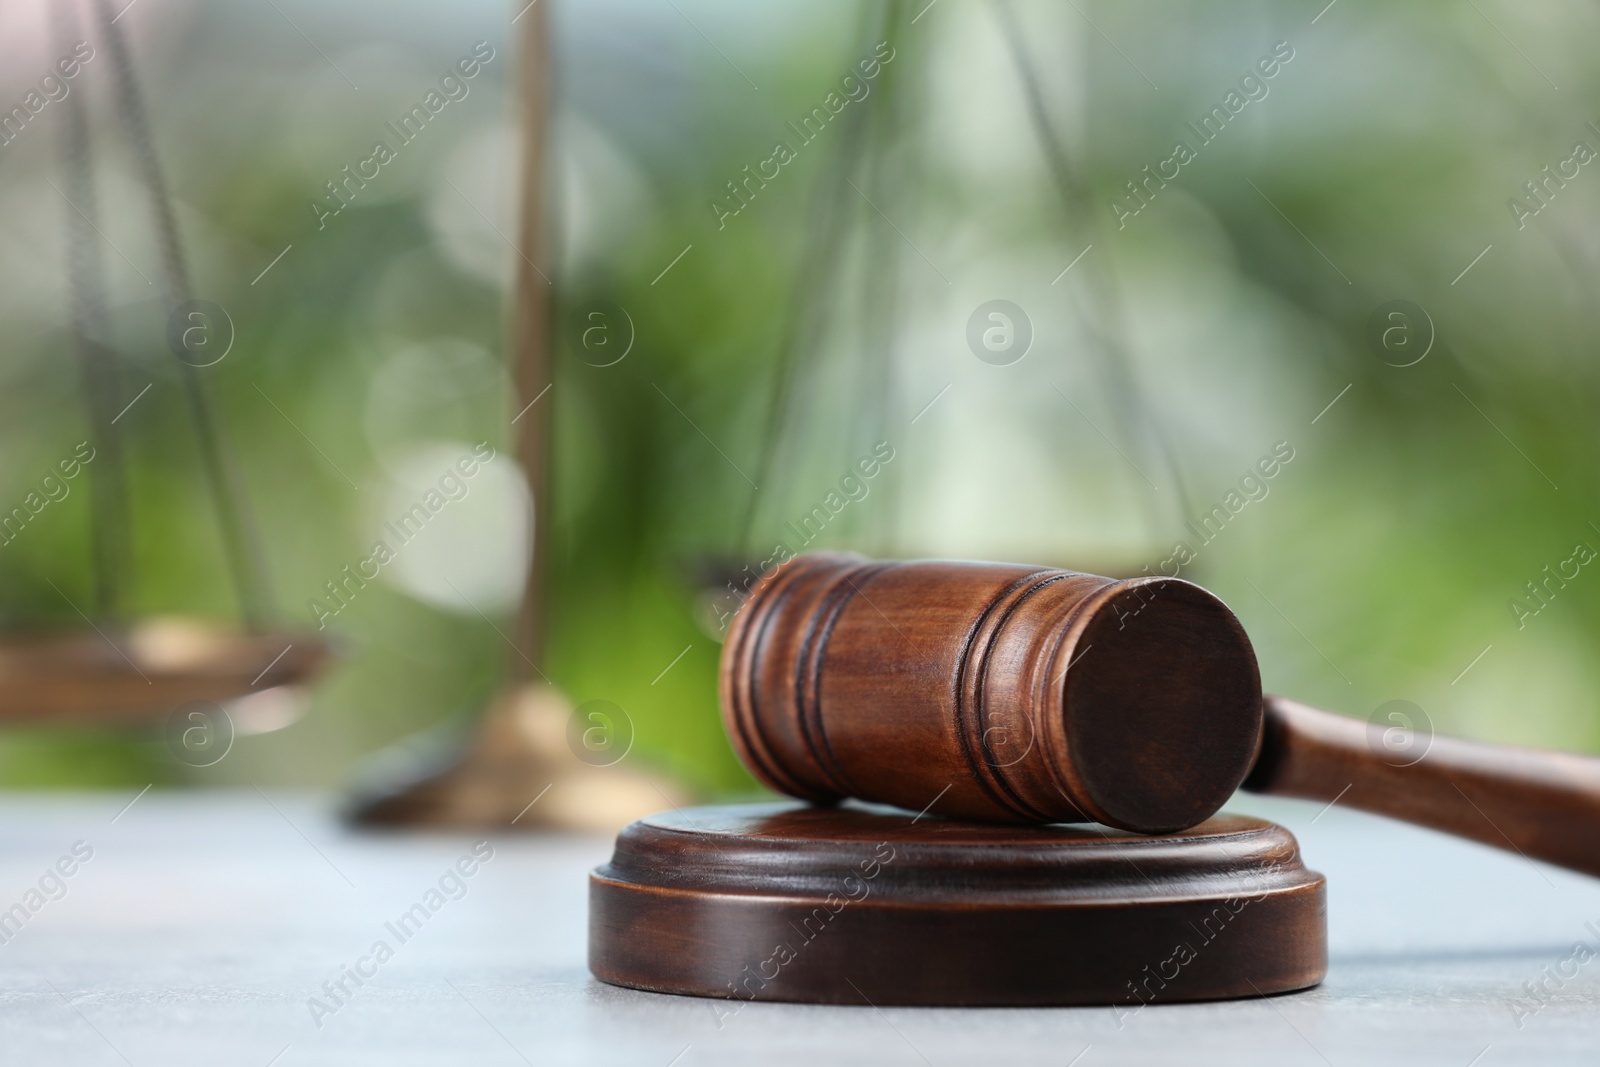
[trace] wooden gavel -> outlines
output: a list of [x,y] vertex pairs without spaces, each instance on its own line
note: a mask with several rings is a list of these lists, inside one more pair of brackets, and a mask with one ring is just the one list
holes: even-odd
[[759,581],[731,627],[722,657],[721,698],[727,731],[747,768],[772,789],[821,804],[852,797],[955,817],[1013,822],[1098,822],[1140,833],[1168,833],[1197,825],[1219,810],[1236,789],[1343,804],[1440,830],[1600,876],[1600,759],[1425,736],[1399,759],[1384,746],[1377,726],[1262,694],[1256,655],[1238,619],[1217,597],[1187,581],[1159,576],[1117,580],[1049,568],[951,561],[880,562],[841,553],[797,557]]

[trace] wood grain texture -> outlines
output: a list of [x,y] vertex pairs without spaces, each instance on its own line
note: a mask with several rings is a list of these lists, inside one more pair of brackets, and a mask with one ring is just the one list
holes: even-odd
[[1110,579],[1051,568],[947,561],[872,562],[853,555],[819,554],[796,558],[763,580],[737,616],[724,648],[721,686],[725,723],[734,746],[752,773],[776,790],[822,804],[853,796],[958,817],[1021,822],[1088,821],[1155,834],[1194,826],[1216,812],[1245,776],[1257,749],[1261,718],[1259,673],[1248,639],[1227,606],[1197,586],[1169,578]]
[[1097,828],[960,822],[856,805],[833,809],[777,804],[703,808],[654,816],[624,830],[611,862],[593,872],[590,883],[590,968],[603,981],[640,989],[736,999],[889,1005],[1125,1005],[1251,996],[1314,986],[1326,971],[1325,882],[1305,868],[1289,831],[1265,821],[1224,815],[1183,833],[1146,837]]
[[1421,751],[1398,758],[1386,752],[1378,725],[1326,712],[1271,695],[1265,699],[1266,724],[1260,757],[1244,787],[1257,792],[1333,802],[1429,827],[1600,877],[1600,759],[1581,755],[1499,746],[1440,736],[1427,738]]
[[723,650],[723,718],[736,750],[754,774],[774,789],[821,804],[853,797],[951,816],[1014,822],[1095,822],[1150,834],[1195,826],[1217,811],[1236,788],[1352,805],[1600,876],[1600,759],[1433,737],[1416,757],[1387,750],[1378,726],[1261,694],[1256,661],[1241,626],[1220,600],[1188,583],[1159,577],[1120,581],[1051,568],[945,561],[875,562],[851,555],[821,554],[798,557],[762,580],[738,614]]

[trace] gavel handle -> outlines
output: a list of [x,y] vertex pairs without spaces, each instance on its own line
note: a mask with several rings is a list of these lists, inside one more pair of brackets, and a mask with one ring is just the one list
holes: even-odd
[[1413,751],[1386,747],[1383,727],[1267,695],[1262,747],[1244,788],[1252,792],[1333,802],[1438,830],[1600,877],[1600,758],[1479,743],[1454,738],[1411,735]]

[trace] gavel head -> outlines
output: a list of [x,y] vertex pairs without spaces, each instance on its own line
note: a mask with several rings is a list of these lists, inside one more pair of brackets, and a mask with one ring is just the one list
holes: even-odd
[[755,776],[778,791],[823,804],[851,796],[949,816],[1017,822],[1098,822],[1143,833],[1171,832],[1198,824],[1216,812],[1249,773],[1262,731],[1262,695],[1256,658],[1240,623],[1219,599],[1192,583],[1160,576],[1119,580],[1039,567],[942,561],[874,562],[855,555],[815,554],[796,558],[760,580],[732,623],[722,656],[721,697],[726,728],[740,757]]

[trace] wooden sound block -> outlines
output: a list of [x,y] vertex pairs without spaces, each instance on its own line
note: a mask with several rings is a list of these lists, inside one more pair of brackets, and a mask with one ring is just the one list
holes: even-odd
[[751,1000],[940,1006],[1126,1005],[1243,997],[1302,989],[1320,983],[1326,971],[1325,878],[1303,866],[1294,836],[1277,824],[1224,814],[1182,832],[1147,837],[1094,825],[1018,826],[949,820],[853,803],[836,809],[783,803],[696,808],[642,819],[620,833],[611,862],[591,873],[589,969],[607,983],[659,992]]

